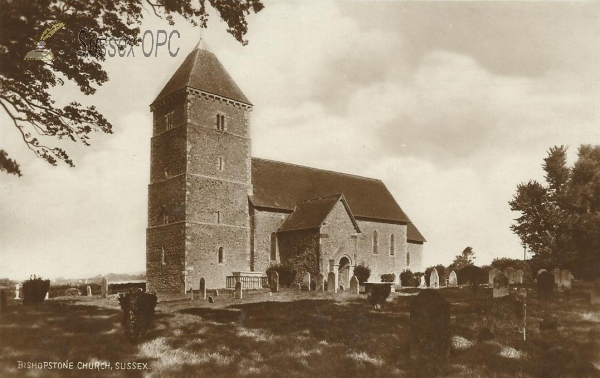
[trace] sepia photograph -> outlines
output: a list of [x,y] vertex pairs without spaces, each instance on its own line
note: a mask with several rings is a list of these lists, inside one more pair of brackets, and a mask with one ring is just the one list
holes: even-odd
[[309,377],[385,377],[600,378],[600,1],[203,0],[0,0],[0,377],[229,377],[268,378]]

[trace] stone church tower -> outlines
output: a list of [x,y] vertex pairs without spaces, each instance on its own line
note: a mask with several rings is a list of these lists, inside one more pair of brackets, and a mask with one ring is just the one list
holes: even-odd
[[148,289],[158,292],[183,292],[192,286],[197,288],[199,279],[203,277],[217,287],[225,287],[226,276],[233,271],[248,271],[250,264],[250,237],[248,196],[252,194],[251,173],[251,146],[249,136],[249,115],[252,105],[226,71],[217,58],[201,40],[194,50],[190,53],[151,105],[153,116],[153,135],[151,143],[151,171],[149,188],[146,266]]

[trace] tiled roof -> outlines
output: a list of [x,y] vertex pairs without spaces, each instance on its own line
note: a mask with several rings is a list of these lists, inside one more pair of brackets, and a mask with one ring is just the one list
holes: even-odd
[[323,197],[341,193],[345,198],[349,207],[356,218],[367,218],[375,220],[408,223],[409,219],[397,203],[382,181],[374,179],[296,165],[257,158],[252,158],[252,173],[253,195],[251,199],[254,206],[268,208],[288,210],[294,210],[297,202],[307,199]]
[[411,222],[412,223],[408,223],[407,230],[407,241],[410,242],[414,242],[421,243],[426,241],[426,240],[414,224]]
[[199,90],[246,104],[252,105],[228,73],[214,54],[210,52],[202,40],[198,45],[186,58],[153,102],[154,103],[167,96],[187,87],[194,88]]
[[342,194],[336,194],[330,196],[300,201],[297,202],[294,212],[290,214],[279,228],[278,231],[287,231],[316,228],[320,228],[337,203],[342,201],[350,218],[358,232],[358,226]]

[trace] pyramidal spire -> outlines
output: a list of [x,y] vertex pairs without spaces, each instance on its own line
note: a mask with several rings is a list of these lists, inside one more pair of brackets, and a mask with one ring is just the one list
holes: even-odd
[[210,48],[208,46],[203,37],[203,30],[201,27],[200,32],[200,38],[197,44],[194,49],[194,50],[198,49],[203,50],[210,52],[211,52]]

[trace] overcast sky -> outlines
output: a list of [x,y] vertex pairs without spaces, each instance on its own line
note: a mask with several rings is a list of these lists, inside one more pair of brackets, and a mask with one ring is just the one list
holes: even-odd
[[[249,18],[249,46],[243,47],[225,32],[225,25],[214,18],[202,35],[254,106],[251,124],[252,152],[255,156],[382,179],[401,206],[428,240],[424,248],[426,265],[447,264],[468,245],[474,249],[479,264],[489,263],[495,257],[523,258],[519,239],[508,229],[517,214],[511,213],[508,203],[520,182],[544,177],[540,166],[549,146],[568,145],[571,163],[581,143],[600,144],[600,2],[474,2],[386,2],[267,1],[265,10]],[[91,148],[71,143],[64,145],[75,159],[76,168],[51,166],[31,154],[5,114],[0,112],[0,146],[21,163],[22,178],[0,174],[0,277],[25,278],[34,273],[46,277],[82,277],[113,272],[139,272],[145,270],[145,229],[147,225],[147,193],[152,117],[148,106],[198,41],[201,32],[182,21],[173,26],[148,14],[141,30],[177,29],[182,36],[171,43],[181,49],[176,57],[170,57],[165,48],[147,59],[138,47],[134,58],[108,58],[106,65],[110,81],[89,98],[81,95],[73,84],[56,91],[57,98],[96,105],[114,125],[114,135],[93,134]],[[73,40],[73,54],[80,45]]]

